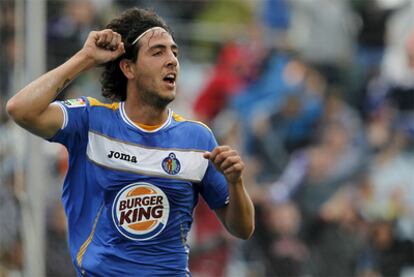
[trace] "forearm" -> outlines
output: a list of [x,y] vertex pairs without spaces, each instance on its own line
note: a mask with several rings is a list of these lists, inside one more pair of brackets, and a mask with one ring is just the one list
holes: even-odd
[[251,200],[245,188],[241,177],[244,169],[244,164],[239,154],[234,150],[228,146],[218,146],[211,152],[204,152],[204,158],[211,160],[218,170],[222,172],[227,180],[229,192],[229,204],[223,208],[216,210],[218,216],[229,232],[235,236],[243,239],[247,239],[251,237],[253,233],[255,224],[254,221],[254,208]]
[[32,120],[36,120],[48,107],[49,105],[57,96],[67,84],[83,71],[91,67],[91,63],[81,51],[80,51],[69,59],[68,61],[56,68],[46,73],[30,83],[9,100],[7,104],[7,110],[11,117],[17,122],[24,125]]
[[224,221],[227,228],[229,232],[238,237],[244,239],[250,238],[253,233],[254,229],[254,208],[251,200],[247,193],[243,184],[241,178],[238,182],[234,183],[229,183],[229,198],[230,198],[228,206],[226,210]]

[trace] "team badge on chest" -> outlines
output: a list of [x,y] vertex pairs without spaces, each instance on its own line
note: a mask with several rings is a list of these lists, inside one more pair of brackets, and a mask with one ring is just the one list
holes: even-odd
[[181,168],[181,165],[179,161],[174,153],[170,153],[162,162],[162,167],[167,174],[171,175],[175,175],[179,173]]
[[151,239],[159,234],[165,227],[168,220],[170,208],[168,199],[165,193],[160,188],[148,183],[135,183],[125,187],[119,192],[115,198],[112,209],[113,220],[116,227],[121,234],[130,239],[139,241]]

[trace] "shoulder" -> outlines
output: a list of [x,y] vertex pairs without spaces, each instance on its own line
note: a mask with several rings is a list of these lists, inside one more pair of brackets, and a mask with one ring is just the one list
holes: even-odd
[[175,123],[179,126],[183,128],[203,133],[209,136],[213,134],[212,131],[207,125],[200,121],[192,120],[187,119],[178,114],[174,112],[172,112],[172,117]]
[[89,107],[93,108],[96,107],[101,107],[112,110],[116,110],[119,109],[119,102],[107,103],[102,102],[92,97],[84,97],[84,98],[87,102]]
[[196,149],[200,149],[204,151],[211,151],[217,144],[215,137],[211,129],[205,124],[199,121],[191,120],[186,119],[179,115],[173,112],[172,121],[173,119],[174,133],[178,136],[178,140],[185,141],[187,147]]
[[86,96],[76,98],[68,99],[59,102],[68,108],[85,108],[102,107],[107,109],[116,110],[120,107],[118,102],[108,103],[104,103],[92,97]]

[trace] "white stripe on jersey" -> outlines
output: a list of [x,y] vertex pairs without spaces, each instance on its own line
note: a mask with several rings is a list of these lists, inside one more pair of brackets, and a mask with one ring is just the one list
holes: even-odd
[[[107,168],[141,174],[145,175],[176,179],[186,180],[196,182],[200,182],[204,176],[208,166],[208,160],[203,157],[203,151],[199,150],[185,149],[152,148],[136,144],[133,144],[109,137],[95,132],[89,131],[88,135],[89,139],[87,149],[87,155],[90,160],[96,164]],[[170,153],[174,154],[180,165],[180,170],[174,175],[168,174],[163,168],[162,164],[164,159],[168,157]]]

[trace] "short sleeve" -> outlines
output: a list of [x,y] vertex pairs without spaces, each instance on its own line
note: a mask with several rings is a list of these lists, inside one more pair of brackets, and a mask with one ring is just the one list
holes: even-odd
[[[228,204],[229,199],[229,195],[227,182],[225,178],[222,173],[217,170],[213,164],[209,160],[209,164],[203,179],[202,178],[200,192],[203,197],[211,209],[215,209],[220,208]],[[210,142],[209,151],[211,151],[218,145],[213,135],[211,134]]]
[[64,114],[64,121],[61,128],[49,141],[53,142],[57,142],[62,144],[66,146],[69,151],[74,150],[77,146],[82,145],[82,142],[87,140],[88,129],[89,123],[89,105],[87,97],[80,97],[82,98],[63,100],[65,101],[57,101],[53,103],[56,104],[61,108]]

